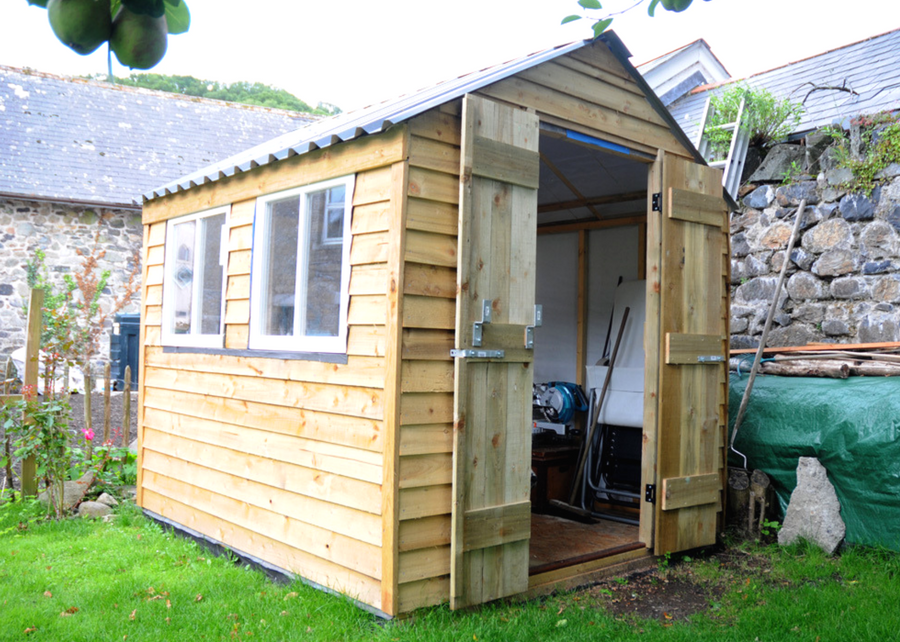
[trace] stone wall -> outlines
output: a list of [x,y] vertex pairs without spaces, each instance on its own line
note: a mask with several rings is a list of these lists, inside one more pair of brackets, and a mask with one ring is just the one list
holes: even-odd
[[741,199],[742,210],[732,214],[732,289],[731,348],[757,347],[772,299],[800,200],[806,197],[808,204],[802,219],[800,236],[790,257],[787,276],[767,343],[771,346],[805,345],[810,342],[853,343],[900,341],[900,167],[892,165],[882,172],[880,184],[869,194],[848,192],[841,187],[849,179],[848,170],[832,167],[827,149],[818,148],[814,161],[810,161],[807,147],[786,144],[773,151],[784,169],[786,157],[790,168],[805,172],[785,185],[774,162],[763,165],[751,179],[750,191]]
[[[28,299],[25,265],[34,255],[36,249],[43,249],[52,279],[61,281],[63,274],[77,272],[83,263],[77,251],[89,253],[99,229],[99,241],[107,253],[100,263],[100,269],[108,269],[112,272],[106,292],[111,300],[126,281],[132,269],[134,252],[142,247],[141,213],[136,211],[85,207],[49,202],[0,199],[0,358],[3,362],[13,350],[24,346],[26,318],[25,309]],[[109,353],[109,327],[102,336],[100,355],[105,359]],[[139,308],[139,291],[128,306],[122,312],[137,312]]]

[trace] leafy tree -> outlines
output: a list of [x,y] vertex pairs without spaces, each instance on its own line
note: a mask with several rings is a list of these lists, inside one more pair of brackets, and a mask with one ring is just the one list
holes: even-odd
[[229,84],[216,81],[203,80],[190,76],[147,73],[145,74],[133,74],[126,78],[116,79],[119,84],[193,96],[288,110],[325,116],[341,113],[340,108],[327,103],[319,103],[315,108],[285,90],[261,83],[241,81]]
[[[602,14],[600,18],[591,18],[595,21],[592,26],[594,37],[598,37],[611,25],[614,16],[627,12],[642,4],[645,0],[639,0],[622,11]],[[665,10],[679,13],[685,10],[691,5],[693,0],[650,0],[648,7],[648,16],[653,17],[657,6],[661,3]],[[600,0],[578,0],[578,4],[583,10],[592,11],[603,11]],[[579,20],[587,16],[572,14],[562,19],[562,25]]]

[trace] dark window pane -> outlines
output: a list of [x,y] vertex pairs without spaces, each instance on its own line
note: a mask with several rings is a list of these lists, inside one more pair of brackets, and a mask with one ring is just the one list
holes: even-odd
[[271,203],[269,207],[269,228],[266,243],[266,253],[265,282],[266,286],[265,325],[265,335],[292,335],[293,331],[296,285],[296,276],[299,224],[299,196]]
[[306,251],[306,285],[305,334],[309,336],[338,336],[340,327],[340,307],[343,235],[344,185],[308,194],[307,211],[309,219],[309,231]]
[[224,269],[220,262],[222,231],[225,221],[225,213],[202,219],[203,238],[202,255],[203,284],[200,303],[201,317],[201,334],[219,334],[221,330],[222,298]]

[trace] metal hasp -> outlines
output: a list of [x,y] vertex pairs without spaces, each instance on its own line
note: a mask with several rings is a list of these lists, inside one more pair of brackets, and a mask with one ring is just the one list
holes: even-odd
[[482,317],[481,321],[473,322],[473,334],[472,345],[476,347],[482,346],[483,336],[483,324],[490,324],[492,319],[492,302],[489,298],[482,301]]
[[645,502],[653,504],[656,503],[656,485],[652,484],[646,484],[645,489],[645,494],[644,496]]
[[542,326],[542,305],[537,303],[534,307],[534,321],[533,325],[526,326],[525,331],[525,349],[534,349],[534,328]]
[[657,192],[652,195],[652,211],[656,211],[661,212],[662,210],[662,192]]
[[696,358],[699,363],[705,363],[724,362],[724,356],[720,355],[701,355]]
[[492,359],[503,359],[505,356],[505,350],[483,350],[461,349],[451,349],[450,353],[452,358],[469,358]]

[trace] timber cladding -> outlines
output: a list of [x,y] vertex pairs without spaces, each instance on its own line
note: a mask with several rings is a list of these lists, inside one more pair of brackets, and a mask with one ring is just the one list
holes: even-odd
[[[391,132],[291,159],[148,203],[144,215],[145,228],[140,429],[139,503],[144,508],[234,548],[343,593],[378,609],[382,608],[383,551],[383,492],[386,444],[385,393],[387,373],[390,240],[401,202],[393,185],[397,166],[406,167],[407,128],[399,127]],[[257,196],[350,173],[355,175],[351,233],[347,363],[333,363],[248,356],[251,258],[255,204]],[[230,205],[225,316],[225,351],[214,354],[166,351],[161,344],[163,268],[167,220],[219,205]],[[431,361],[421,361],[406,374],[415,379],[414,394],[402,409],[423,431],[402,444],[417,455],[400,466],[401,486],[413,489],[443,482],[439,448],[421,446],[422,437],[434,442],[433,425],[446,405],[437,386],[421,388],[426,377],[441,378]],[[423,302],[409,307],[415,327],[430,327],[428,299],[446,303],[442,275],[432,277],[412,270],[409,280]],[[412,533],[410,542],[433,543],[421,533]],[[427,251],[432,241],[426,238],[422,247],[413,243],[416,252]],[[441,212],[423,212],[425,219],[439,217]],[[436,317],[447,314],[440,304]]]

